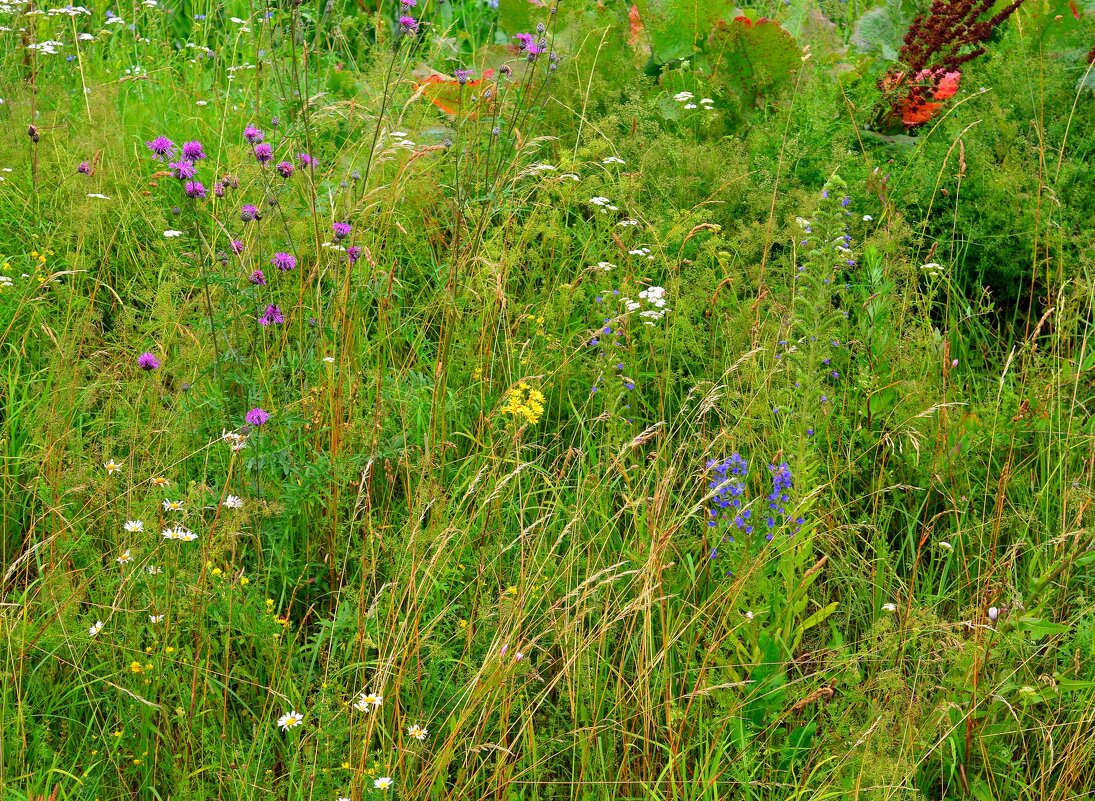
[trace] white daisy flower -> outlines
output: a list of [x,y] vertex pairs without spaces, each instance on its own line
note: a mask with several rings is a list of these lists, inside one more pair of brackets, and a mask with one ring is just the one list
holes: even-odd
[[226,498],[223,505],[227,508],[236,509],[241,509],[243,506],[243,499],[237,496],[229,494]]
[[891,602],[883,605],[883,610],[887,612],[893,613],[897,611],[897,605]]
[[176,529],[176,539],[186,542],[190,542],[197,539],[198,535],[190,530]]
[[162,621],[165,615],[161,614],[159,615],[149,615],[150,622],[154,624]]
[[164,511],[182,511],[184,508],[184,502],[180,500],[178,501],[174,501],[167,499],[163,499],[162,504]]
[[424,727],[417,724],[408,725],[407,731],[409,736],[420,741],[424,741],[428,734],[428,730]]
[[96,621],[96,623],[91,626],[89,630],[89,636],[94,637],[103,629],[104,625],[103,621]]
[[124,526],[124,530],[128,533],[139,533],[144,531],[144,523],[140,520],[128,520]]
[[113,474],[117,472],[120,472],[124,463],[114,461],[113,459],[112,459],[103,464],[108,474]]
[[374,780],[374,788],[382,790],[388,790],[393,786],[394,782],[391,777],[380,777]]
[[354,708],[363,712],[368,712],[375,708],[380,708],[383,701],[383,696],[369,693],[362,692],[354,704]]
[[120,556],[116,558],[116,562],[121,565],[127,564],[132,561],[131,551],[127,548]]
[[150,565],[147,569],[148,575],[157,575],[162,574],[162,567],[154,565]]
[[301,713],[295,711],[291,711],[278,718],[277,725],[286,731],[292,728],[302,725],[304,719]]

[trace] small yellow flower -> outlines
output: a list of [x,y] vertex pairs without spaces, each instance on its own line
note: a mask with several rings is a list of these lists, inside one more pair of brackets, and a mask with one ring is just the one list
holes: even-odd
[[246,576],[242,576],[244,577],[241,577],[239,582],[241,586],[246,586],[250,583],[248,578]]
[[465,619],[461,619],[458,621],[458,625],[460,629],[466,629],[468,625],[468,621]]
[[120,730],[115,730],[112,734],[113,737],[117,738],[121,738],[123,734],[122,730],[118,729]]
[[174,647],[169,646],[165,649],[166,653],[170,654],[174,652],[175,651]]
[[344,761],[341,766],[343,769],[348,770],[350,769],[351,765],[348,761]]
[[515,596],[518,594],[518,590],[516,586],[511,585],[506,589],[506,594],[511,596]]
[[213,576],[219,576],[221,575],[223,571],[219,568],[214,568],[211,572]]
[[131,672],[139,674],[142,670],[142,665],[138,661],[134,661],[130,664],[129,668]]

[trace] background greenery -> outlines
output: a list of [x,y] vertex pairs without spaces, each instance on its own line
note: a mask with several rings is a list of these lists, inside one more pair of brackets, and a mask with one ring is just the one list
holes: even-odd
[[[1095,672],[1092,337],[1095,110],[1088,53],[1095,29],[1091,4],[1027,1],[964,70],[959,95],[915,136],[885,137],[864,129],[916,4],[686,2],[561,2],[418,2],[419,36],[399,36],[397,3],[336,0],[326,3],[136,3],[64,13],[0,4],[0,364],[0,791],[5,799],[412,798],[1073,799],[1095,785]],[[743,490],[756,530],[708,525],[715,465],[735,452],[750,462]],[[158,135],[204,143],[206,202],[192,202],[142,144]],[[253,122],[297,169],[287,181],[258,168],[241,134]],[[787,517],[765,538],[772,463],[794,475]],[[651,285],[664,287],[666,313],[651,326],[623,304]],[[559,60],[528,60],[510,43],[539,24]],[[237,452],[222,439],[257,405],[273,415]],[[351,221],[358,262],[332,246],[331,222]],[[268,302],[281,305],[286,324],[261,328],[255,321]],[[163,540],[160,530],[178,523],[199,535],[192,544]],[[281,274],[268,263],[275,250],[294,253],[298,270]],[[840,239],[848,226],[850,263],[816,244]],[[352,707],[361,691],[384,695],[375,712]],[[426,79],[472,68],[468,87]],[[231,173],[239,185],[214,198],[213,182]],[[261,206],[261,222],[241,222],[241,203]],[[305,723],[283,732],[276,721],[296,709]],[[137,369],[143,351],[163,360],[157,372]],[[57,40],[54,55],[27,46]],[[260,266],[270,285],[247,281]]]

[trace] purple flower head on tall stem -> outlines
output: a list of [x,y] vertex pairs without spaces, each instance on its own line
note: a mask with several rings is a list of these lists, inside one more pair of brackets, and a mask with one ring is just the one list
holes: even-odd
[[230,247],[234,254],[238,255],[243,252],[244,247],[244,243],[240,240],[236,239],[231,241]]
[[160,362],[155,355],[150,352],[143,352],[138,358],[137,363],[141,370],[148,371],[152,371],[157,370],[160,366]]
[[362,250],[359,246],[350,246],[347,250],[347,256],[349,264],[354,264],[360,257]]
[[78,167],[78,171],[80,174],[89,175],[91,174],[92,170],[90,163],[86,161],[82,161]]
[[298,159],[303,166],[310,167],[318,166],[318,161],[307,153],[302,152],[298,154]]
[[267,326],[274,324],[280,324],[284,322],[284,318],[280,309],[277,305],[269,304],[264,313],[259,320],[260,325]]
[[182,161],[172,162],[167,165],[176,179],[183,180],[187,180],[193,178],[196,174],[196,169],[191,161]]
[[336,222],[332,224],[332,230],[336,240],[340,240],[348,236],[351,232],[351,224],[344,222]]
[[271,264],[281,271],[290,271],[296,268],[297,264],[295,257],[289,253],[277,252],[271,259]]
[[154,139],[146,142],[146,145],[153,155],[154,159],[160,160],[173,157],[175,150],[175,144],[169,139],[163,136],[159,136]]
[[291,177],[295,169],[291,162],[287,161],[281,161],[276,165],[276,169],[281,176],[287,179]]
[[401,15],[399,18],[399,24],[402,32],[407,35],[413,35],[418,33],[419,27],[419,23],[413,16],[407,15]]
[[244,204],[241,209],[241,220],[244,222],[249,222],[253,220],[261,219],[261,215],[259,210],[254,204]]
[[264,165],[270,162],[273,157],[272,147],[267,143],[261,143],[254,146],[254,154],[258,162]]
[[248,411],[245,416],[245,420],[248,425],[258,428],[264,426],[268,421],[270,417],[269,413],[264,410],[260,407],[255,407]]
[[185,185],[185,192],[188,197],[195,199],[205,199],[207,194],[206,189],[202,183],[197,181],[187,181]]
[[192,162],[205,159],[206,155],[203,150],[203,147],[200,141],[190,141],[183,144],[182,149],[182,155],[185,160]]
[[266,286],[267,284],[265,277],[261,269],[255,269],[249,277],[250,283],[260,286]]
[[246,141],[253,145],[256,145],[262,142],[264,138],[264,133],[254,125],[249,124],[245,128],[243,134]]
[[472,70],[462,69],[458,69],[454,71],[454,75],[461,86],[465,85],[474,72]]

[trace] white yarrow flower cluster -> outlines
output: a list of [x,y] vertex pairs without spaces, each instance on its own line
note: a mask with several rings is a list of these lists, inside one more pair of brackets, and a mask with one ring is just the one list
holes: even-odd
[[601,196],[595,196],[589,199],[589,203],[600,208],[602,213],[606,213],[609,211],[618,211],[618,207],[612,204],[609,198]]

